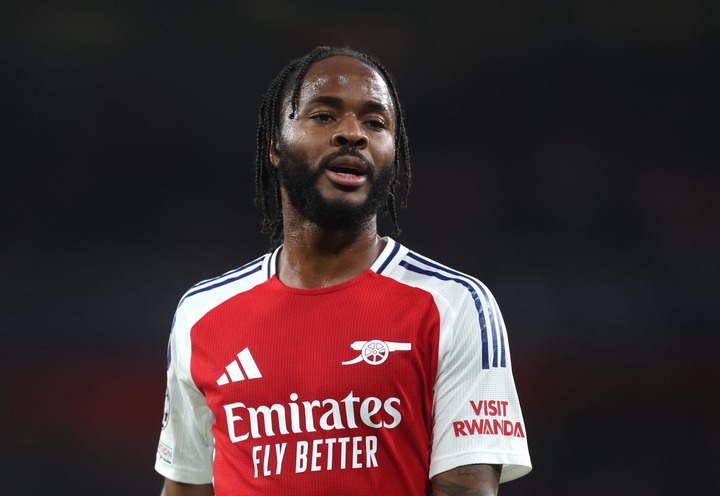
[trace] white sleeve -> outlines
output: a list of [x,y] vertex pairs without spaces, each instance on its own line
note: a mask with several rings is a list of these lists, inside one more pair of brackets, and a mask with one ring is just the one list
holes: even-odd
[[213,441],[211,427],[214,417],[206,403],[205,398],[194,384],[190,370],[190,355],[191,351],[190,330],[183,317],[181,309],[177,310],[170,337],[168,351],[167,386],[163,422],[156,457],[155,469],[163,476],[173,481],[195,484],[204,484],[212,482]]
[[435,382],[433,437],[429,477],[460,466],[471,464],[502,464],[501,483],[523,476],[531,470],[525,427],[512,373],[506,329],[495,299],[483,284],[475,281],[460,290],[436,295],[436,302],[440,310],[441,326],[437,377]]

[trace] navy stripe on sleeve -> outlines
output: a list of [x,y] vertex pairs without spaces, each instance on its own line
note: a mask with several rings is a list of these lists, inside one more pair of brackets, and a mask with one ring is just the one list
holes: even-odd
[[[248,270],[239,274],[234,277],[228,278],[211,285],[206,286],[187,293],[180,302],[179,306],[188,298],[197,294],[217,288],[238,280],[242,279],[260,271],[262,267],[262,259],[259,259],[241,268],[247,268]],[[233,273],[237,273],[236,269]]]
[[[490,297],[487,291],[481,283],[472,277],[434,262],[411,251],[408,257],[436,270],[435,272],[428,270],[425,273],[443,280],[448,280],[458,282],[470,291],[478,311],[483,343],[483,368],[490,368],[488,354],[489,356],[487,329],[485,322],[485,316],[490,323],[490,328],[493,338],[493,356],[492,367],[506,367],[505,345],[503,333],[495,319],[501,317],[495,306],[494,299]],[[491,315],[485,315],[478,291],[487,303],[487,308]],[[500,343],[500,353],[498,353],[498,343]],[[442,273],[446,274],[441,277]]]
[[396,242],[393,241],[394,243],[393,249],[389,255],[379,268],[376,273],[378,274],[382,274],[382,273],[387,267],[394,258],[398,252],[400,248],[400,244]]
[[204,280],[196,284],[189,289],[191,290],[200,287],[222,278],[232,275],[245,269],[261,261],[264,257],[264,255],[240,267],[210,279]]

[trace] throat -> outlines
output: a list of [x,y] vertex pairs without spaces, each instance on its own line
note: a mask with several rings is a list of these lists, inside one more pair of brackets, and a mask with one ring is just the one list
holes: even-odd
[[333,250],[314,248],[307,245],[299,245],[287,239],[277,260],[277,275],[281,282],[287,286],[300,289],[306,289],[330,287],[353,279],[371,267],[384,248],[387,242],[375,234],[371,239]]

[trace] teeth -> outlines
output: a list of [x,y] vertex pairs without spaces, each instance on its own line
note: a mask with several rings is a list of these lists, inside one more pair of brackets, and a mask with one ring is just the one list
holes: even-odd
[[355,176],[359,175],[357,171],[345,169],[333,169],[334,172],[342,175],[351,176]]

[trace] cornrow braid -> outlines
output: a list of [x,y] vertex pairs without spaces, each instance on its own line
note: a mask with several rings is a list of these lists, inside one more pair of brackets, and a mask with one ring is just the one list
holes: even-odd
[[260,108],[256,142],[255,203],[261,210],[263,216],[262,231],[271,234],[271,249],[277,247],[283,240],[283,222],[281,205],[280,184],[277,171],[270,161],[270,150],[281,124],[280,113],[284,101],[289,95],[290,111],[289,118],[294,120],[299,104],[299,98],[303,80],[309,69],[314,63],[335,56],[347,56],[357,59],[380,73],[387,85],[396,110],[395,153],[392,165],[394,176],[383,212],[388,214],[394,227],[395,235],[400,233],[397,219],[396,200],[396,188],[404,183],[404,194],[401,201],[401,207],[406,207],[412,178],[411,173],[408,141],[405,126],[405,118],[392,77],[377,58],[370,54],[359,52],[346,47],[342,48],[323,46],[318,46],[304,56],[293,60],[272,80],[262,100]]

